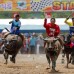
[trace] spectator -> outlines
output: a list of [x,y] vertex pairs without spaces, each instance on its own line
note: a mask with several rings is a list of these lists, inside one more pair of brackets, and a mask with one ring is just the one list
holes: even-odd
[[30,40],[28,36],[26,39],[25,45],[25,49],[27,54],[30,53],[29,46]]
[[43,36],[41,35],[39,35],[37,41],[37,45],[39,45],[39,53],[44,53],[44,45]]
[[35,50],[36,46],[36,42],[37,38],[35,37],[35,33],[33,33],[32,37],[30,39],[30,45],[29,43],[30,49],[30,53],[34,53],[32,54],[36,53],[36,48]]

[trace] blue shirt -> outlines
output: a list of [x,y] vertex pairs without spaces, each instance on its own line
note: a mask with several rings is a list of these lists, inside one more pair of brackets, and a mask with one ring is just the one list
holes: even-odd
[[14,20],[12,21],[11,30],[15,27],[19,27],[20,29],[21,24],[20,20],[18,21]]
[[70,34],[74,33],[74,26],[71,26],[70,29]]
[[30,39],[30,46],[36,46],[36,42],[37,38],[33,37]]
[[[14,20],[12,21],[11,30],[11,34],[16,34],[16,35],[20,34],[19,28],[20,30],[21,22],[19,21]],[[15,26],[17,29],[15,31]]]

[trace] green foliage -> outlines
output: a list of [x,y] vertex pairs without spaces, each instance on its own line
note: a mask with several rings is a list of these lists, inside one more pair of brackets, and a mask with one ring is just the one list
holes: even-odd
[[[28,18],[34,18],[32,19],[37,18],[44,18],[44,12],[23,12],[25,11],[21,12],[22,11],[18,12],[20,14],[21,18],[25,18],[23,19]],[[74,12],[68,11],[64,11],[60,12],[51,12],[51,17],[58,18],[65,18],[72,14]],[[8,11],[0,11],[0,18],[12,18],[14,12]]]

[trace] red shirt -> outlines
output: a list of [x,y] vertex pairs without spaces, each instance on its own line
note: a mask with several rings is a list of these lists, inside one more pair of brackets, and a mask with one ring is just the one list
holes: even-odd
[[[52,25],[52,23],[47,23],[47,19],[44,20],[44,26],[46,28],[46,32],[48,36],[52,37],[52,36],[55,36],[55,37],[58,36],[59,33],[60,33],[60,29],[59,26],[57,25],[56,24]],[[55,31],[53,32],[53,30]],[[54,33],[54,34],[53,33]]]

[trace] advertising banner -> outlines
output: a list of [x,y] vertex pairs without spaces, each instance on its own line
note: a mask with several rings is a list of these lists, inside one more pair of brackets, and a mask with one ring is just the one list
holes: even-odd
[[42,12],[56,11],[70,11],[74,10],[74,0],[0,0],[0,11],[30,11],[39,12],[37,11]]

